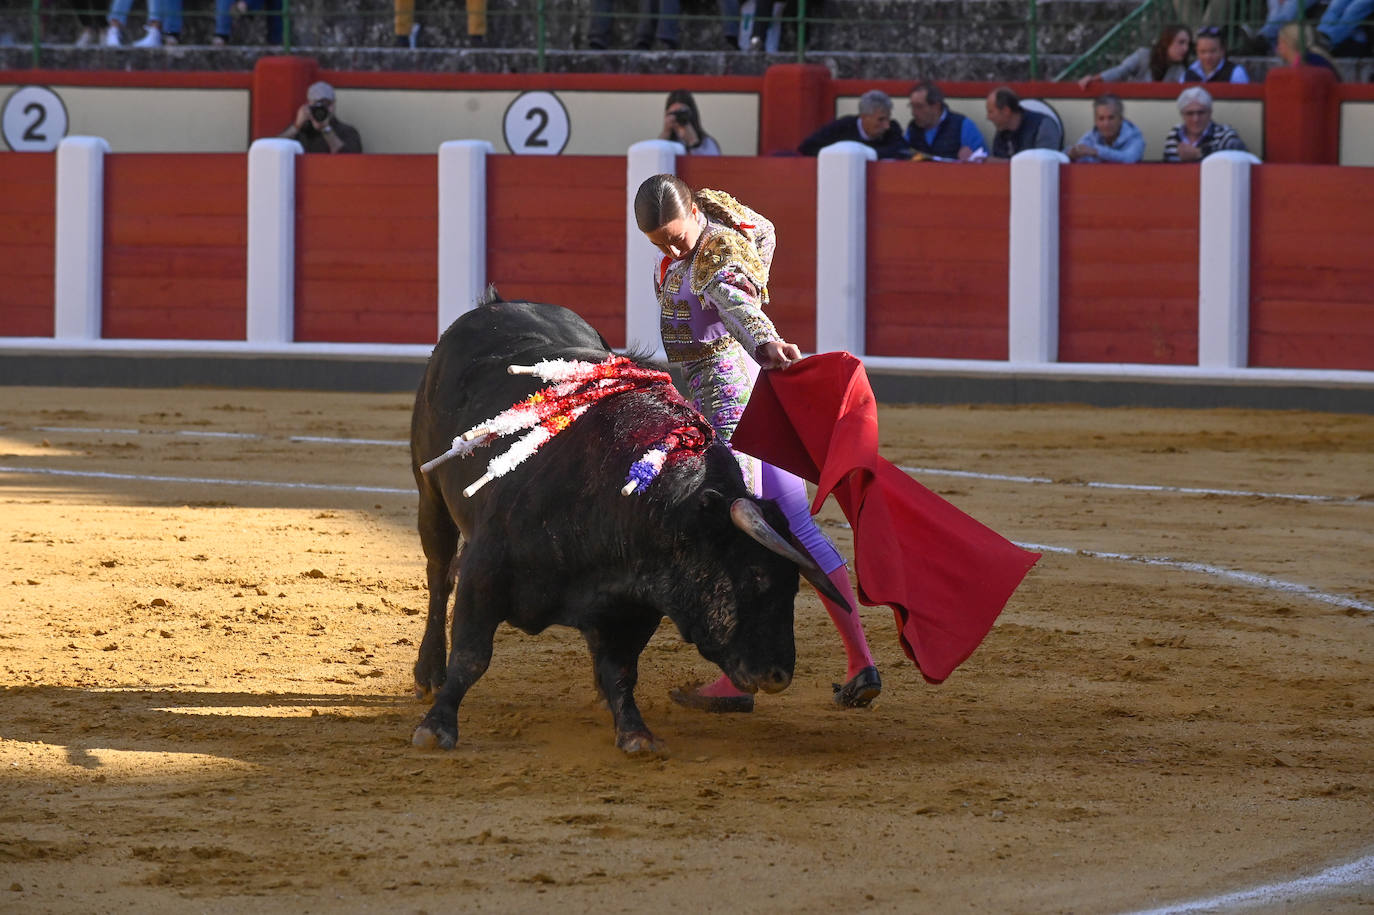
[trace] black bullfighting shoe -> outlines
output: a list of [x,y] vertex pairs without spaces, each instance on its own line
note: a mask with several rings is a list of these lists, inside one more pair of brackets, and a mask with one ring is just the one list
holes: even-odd
[[702,684],[695,684],[690,686],[676,687],[670,690],[670,697],[674,702],[687,708],[716,713],[745,713],[752,712],[754,708],[754,696],[750,694],[735,696],[715,696],[703,695],[698,691]]
[[832,684],[835,704],[843,708],[860,708],[868,706],[880,693],[882,688],[880,676],[876,667],[871,666],[863,669],[844,685]]

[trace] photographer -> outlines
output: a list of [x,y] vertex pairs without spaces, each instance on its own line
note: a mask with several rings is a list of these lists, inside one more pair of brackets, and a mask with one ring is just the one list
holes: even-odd
[[322,81],[312,84],[307,91],[307,101],[298,110],[294,122],[278,135],[283,138],[296,139],[307,153],[325,152],[332,153],[359,153],[363,151],[360,135],[355,128],[339,120],[334,114],[335,94],[331,84]]
[[720,149],[713,137],[706,133],[701,125],[699,113],[694,98],[687,89],[673,90],[666,99],[663,127],[658,139],[680,142],[690,155],[721,155]]

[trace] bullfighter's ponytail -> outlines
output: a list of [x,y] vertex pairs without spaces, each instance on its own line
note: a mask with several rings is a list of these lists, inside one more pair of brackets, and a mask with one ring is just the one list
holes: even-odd
[[674,174],[659,174],[646,179],[640,186],[635,197],[634,210],[638,227],[642,232],[651,233],[672,221],[687,216],[692,210],[692,189]]

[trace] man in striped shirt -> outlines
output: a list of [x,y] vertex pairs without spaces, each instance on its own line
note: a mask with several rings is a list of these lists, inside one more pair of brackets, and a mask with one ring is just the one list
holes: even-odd
[[1222,150],[1246,150],[1244,142],[1232,127],[1212,120],[1213,99],[1207,91],[1200,87],[1191,87],[1181,92],[1176,105],[1183,117],[1183,122],[1171,128],[1164,142],[1163,162],[1196,162],[1215,152]]

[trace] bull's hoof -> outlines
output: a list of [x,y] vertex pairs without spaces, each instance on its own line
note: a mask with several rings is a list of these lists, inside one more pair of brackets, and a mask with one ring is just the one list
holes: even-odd
[[435,694],[437,691],[434,687],[417,681],[414,688],[414,696],[417,701],[426,702],[432,702]]
[[412,742],[415,746],[424,749],[434,749],[451,750],[456,746],[457,740],[456,730],[452,730],[433,724],[427,720],[419,725],[413,733]]
[[656,755],[662,753],[665,748],[665,744],[657,739],[648,731],[638,731],[621,733],[617,735],[617,747],[629,755]]

